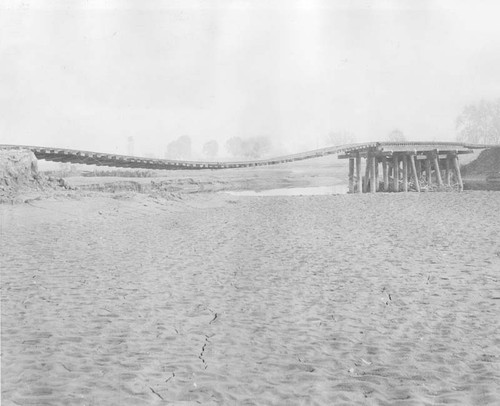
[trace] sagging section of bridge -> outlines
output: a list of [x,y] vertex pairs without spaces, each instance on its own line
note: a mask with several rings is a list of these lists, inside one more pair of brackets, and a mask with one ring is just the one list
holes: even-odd
[[456,149],[442,149],[425,147],[413,148],[406,146],[391,146],[389,150],[380,145],[378,146],[350,152],[339,156],[339,159],[349,159],[349,171],[348,176],[349,182],[348,193],[360,193],[426,191],[437,191],[452,190],[463,191],[463,183],[460,171],[459,156],[463,154],[472,153],[471,149],[464,147]]

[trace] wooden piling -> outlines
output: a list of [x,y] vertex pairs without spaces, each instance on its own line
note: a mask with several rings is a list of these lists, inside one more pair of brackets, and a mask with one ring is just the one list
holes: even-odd
[[375,194],[376,190],[376,158],[375,156],[370,154],[370,192]]
[[387,157],[383,155],[382,160],[383,180],[383,188],[384,192],[387,192],[389,189],[389,180],[387,162]]
[[450,155],[448,154],[446,155],[445,164],[445,172],[446,182],[447,186],[451,186],[451,174],[452,176],[450,161]]
[[370,154],[367,154],[366,163],[364,180],[363,187],[363,192],[366,193],[368,192],[368,188],[370,172]]
[[349,165],[348,182],[349,180],[348,191],[350,193],[354,193],[354,166],[355,162],[354,158],[349,158]]
[[399,189],[399,158],[397,154],[393,154],[393,191],[398,193]]
[[422,164],[420,160],[416,159],[416,157],[415,156],[415,161],[417,174],[419,181],[422,175]]
[[361,156],[359,152],[357,152],[356,157],[356,182],[357,190],[356,188],[357,193],[362,193],[362,187],[361,168]]
[[426,178],[428,185],[429,186],[433,185],[432,184],[431,161],[431,158],[428,154],[426,157],[425,166]]
[[403,191],[406,192],[408,191],[408,165],[407,156],[405,153],[402,157],[403,169]]
[[420,192],[419,176],[417,170],[415,162],[415,157],[414,155],[410,155],[411,170],[412,170],[413,175],[417,192]]
[[439,162],[439,156],[436,150],[433,156],[434,164],[434,165],[437,182],[439,187],[443,187],[443,183],[440,169]]
[[458,187],[459,191],[463,191],[463,183],[460,170],[459,161],[458,157],[456,154],[453,158],[454,166],[457,179],[458,183]]

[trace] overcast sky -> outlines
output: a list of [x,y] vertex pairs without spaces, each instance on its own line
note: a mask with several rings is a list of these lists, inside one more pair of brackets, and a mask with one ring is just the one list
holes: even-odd
[[452,140],[455,136],[455,119],[465,104],[500,97],[500,6],[494,1],[323,1],[319,0],[247,1],[129,1],[125,0],[109,1],[13,1],[0,1],[0,142],[64,147],[121,153],[127,152],[127,137],[134,136],[136,154],[155,153],[162,156],[167,144],[181,135],[189,135],[198,146],[211,139],[222,142],[233,136],[269,136],[289,150],[317,147],[330,131],[348,130],[354,133],[359,141],[384,139],[391,130],[398,128],[411,140]]

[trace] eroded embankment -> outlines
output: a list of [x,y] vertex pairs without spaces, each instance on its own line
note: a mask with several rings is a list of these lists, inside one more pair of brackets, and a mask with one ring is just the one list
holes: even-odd
[[479,190],[500,190],[500,148],[489,148],[480,153],[477,159],[462,167],[462,173],[464,180],[464,186],[466,189]]
[[28,202],[55,191],[68,189],[71,187],[63,180],[45,176],[39,172],[37,159],[31,150],[0,150],[0,203],[19,203]]

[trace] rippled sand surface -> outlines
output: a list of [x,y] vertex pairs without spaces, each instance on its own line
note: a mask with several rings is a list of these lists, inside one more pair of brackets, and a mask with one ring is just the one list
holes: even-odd
[[491,405],[500,403],[500,286],[500,193],[468,192],[461,194],[450,193],[282,197],[198,196],[182,202],[169,202],[138,195],[126,200],[101,197],[36,202],[31,205],[1,207],[2,359],[2,405],[127,405],[158,404],[321,405],[435,405],[446,404]]

